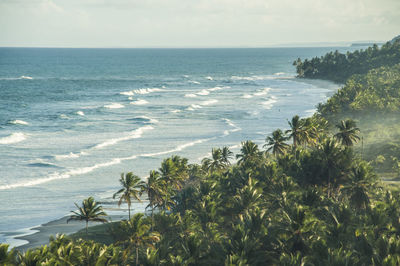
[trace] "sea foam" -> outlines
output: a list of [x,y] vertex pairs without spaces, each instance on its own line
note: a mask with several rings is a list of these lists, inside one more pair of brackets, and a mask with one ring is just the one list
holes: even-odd
[[138,99],[137,101],[131,102],[130,103],[130,104],[135,105],[144,105],[149,103],[149,102],[143,99]]
[[114,145],[122,141],[125,141],[133,139],[140,138],[145,131],[155,129],[151,126],[145,126],[140,128],[139,128],[129,133],[127,136],[118,138],[110,139],[95,146],[94,145],[94,149],[101,149],[108,146]]
[[28,125],[29,123],[25,121],[21,120],[14,120],[8,123],[11,123],[9,124],[22,125]]
[[270,109],[274,106],[272,105],[277,102],[277,98],[275,96],[271,96],[271,98],[261,104],[263,105],[265,109]]
[[0,144],[12,144],[20,142],[25,140],[27,137],[26,135],[20,132],[15,132],[17,133],[12,133],[11,135],[1,138],[0,139]]
[[110,109],[117,109],[124,108],[124,105],[117,103],[110,103],[112,104],[104,105],[105,108]]

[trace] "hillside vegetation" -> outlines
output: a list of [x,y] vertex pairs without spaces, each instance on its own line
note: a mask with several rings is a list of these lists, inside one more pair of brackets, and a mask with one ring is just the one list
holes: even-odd
[[383,179],[397,179],[400,175],[400,55],[400,38],[395,38],[390,42],[386,43],[380,48],[375,45],[365,50],[356,51],[345,55],[337,52],[329,53],[322,57],[304,61],[298,60],[294,63],[297,68],[298,76],[302,78],[320,78],[344,83],[343,87],[336,92],[326,103],[319,104],[317,116],[322,117],[329,121],[332,129],[335,122],[342,119],[351,118],[357,121],[361,132],[361,140],[356,147],[357,151],[363,154],[363,158],[369,161]]
[[[234,157],[227,147],[212,149],[212,157],[203,159],[202,164],[189,164],[187,159],[177,156],[165,159],[158,170],[151,171],[145,183],[131,173],[120,175],[121,189],[115,195],[124,202],[142,195],[147,195],[149,215],[135,214],[128,220],[90,228],[74,235],[73,239],[63,236],[57,236],[46,246],[20,253],[3,244],[0,248],[0,264],[5,265],[395,265],[400,263],[400,192],[383,188],[370,165],[361,159],[359,154],[352,149],[353,145],[358,139],[358,129],[352,120],[340,121],[335,132],[327,131],[323,125],[327,122],[313,118],[301,119],[296,115],[289,123],[289,130],[284,132],[278,129],[266,138],[265,151],[250,141],[243,142],[240,152]],[[86,221],[86,217],[93,219],[103,219],[105,215],[100,205],[90,196],[70,218]]]

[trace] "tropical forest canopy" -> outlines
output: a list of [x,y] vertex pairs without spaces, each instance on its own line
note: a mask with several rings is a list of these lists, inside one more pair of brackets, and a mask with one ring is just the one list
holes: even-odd
[[372,69],[378,68],[384,66],[388,66],[390,67],[399,63],[400,61],[400,39],[394,39],[393,42],[388,42],[380,47],[376,44],[364,50],[358,50],[354,52],[347,52],[347,54],[342,54],[337,51],[328,53],[323,56],[310,59],[306,59],[303,61],[299,58],[293,63],[296,67],[298,77],[305,78],[330,80],[336,82],[343,83],[354,74],[365,74]]

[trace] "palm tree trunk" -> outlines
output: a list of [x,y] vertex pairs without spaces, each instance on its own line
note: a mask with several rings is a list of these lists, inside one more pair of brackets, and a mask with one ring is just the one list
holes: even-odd
[[88,220],[86,220],[86,236],[88,236]]
[[136,266],[140,265],[139,264],[138,257],[138,248],[136,245]]
[[130,221],[131,216],[130,215],[130,205],[132,204],[128,203],[128,216]]
[[153,214],[154,206],[152,206],[151,213],[151,233],[153,231],[153,227],[154,219]]

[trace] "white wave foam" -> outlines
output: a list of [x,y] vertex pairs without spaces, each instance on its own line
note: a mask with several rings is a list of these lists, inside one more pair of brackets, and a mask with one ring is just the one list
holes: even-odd
[[25,75],[21,76],[20,75],[20,79],[32,80],[33,78],[29,76],[23,76]]
[[125,141],[133,139],[140,138],[145,131],[155,129],[151,126],[144,126],[133,131],[128,135],[124,137],[112,139],[106,141],[95,146],[94,145],[94,149],[100,149],[109,146],[114,145],[122,141]]
[[172,110],[171,113],[177,113],[181,112],[181,110],[175,109],[176,110]]
[[160,122],[156,119],[151,118],[146,116],[138,116],[133,118],[136,119],[148,120],[148,122],[154,124],[159,123]]
[[249,94],[246,94],[241,97],[247,99],[254,97],[253,96]]
[[128,96],[133,96],[134,94],[134,92],[132,91],[124,91],[126,92],[121,92],[118,94]]
[[12,184],[2,185],[0,186],[0,190],[12,189],[14,188],[23,187],[27,187],[34,186],[52,181],[62,179],[66,179],[70,177],[70,175],[68,174],[53,173],[47,177],[33,180],[20,182]]
[[203,95],[201,96],[209,95],[210,92],[206,89],[205,89],[201,90],[202,91],[195,93],[198,95]]
[[218,102],[219,101],[215,99],[211,99],[211,100],[204,101],[200,103],[201,106],[205,106],[214,104]]
[[272,89],[268,87],[263,89],[262,90],[257,92],[252,95],[256,96],[261,96],[269,94],[267,93]]
[[195,94],[185,94],[185,96],[183,97],[192,98],[197,97],[197,95]]
[[63,160],[66,159],[71,159],[78,158],[83,155],[88,155],[88,153],[83,151],[82,152],[76,153],[70,152],[69,154],[63,155],[56,155],[54,156],[57,161]]
[[194,142],[190,142],[180,145],[173,149],[165,151],[155,153],[143,154],[140,156],[145,157],[151,157],[163,155],[175,152],[181,151],[187,148],[210,140],[215,139],[215,137],[212,138],[195,140]]
[[69,119],[69,117],[67,115],[63,114],[62,114],[58,116],[62,119]]
[[187,82],[190,82],[188,83],[196,84],[200,84],[200,82],[191,80]]
[[265,109],[270,109],[274,106],[272,105],[277,102],[277,98],[274,96],[270,96],[272,97],[268,100],[262,103]]
[[108,162],[97,164],[96,164],[93,166],[79,168],[71,170],[65,174],[72,176],[85,174],[91,172],[96,169],[105,167],[110,166],[121,163],[122,159],[118,158],[115,158]]
[[85,115],[83,111],[77,111],[76,114],[80,116],[84,116]]
[[269,76],[260,76],[254,75],[252,76],[232,76],[231,79],[233,80],[242,81],[240,80],[251,81],[256,81],[263,80],[274,79],[273,77]]
[[14,120],[10,122],[10,124],[21,125],[28,125],[29,123],[25,121],[21,120]]
[[223,120],[230,126],[234,128],[235,129],[229,130],[228,129],[229,134],[231,132],[236,132],[241,130],[241,128],[239,127],[230,120],[231,119],[224,118]]
[[104,105],[105,108],[111,109],[115,109],[124,108],[124,105],[117,103],[112,103],[108,105]]
[[143,99],[138,99],[137,101],[131,102],[130,103],[130,104],[135,105],[143,105],[148,104],[148,101],[147,101]]
[[10,135],[6,137],[0,138],[0,144],[12,144],[20,142],[25,140],[27,137],[26,135],[20,132],[16,132],[18,133],[13,133]]
[[183,75],[184,78],[189,78],[189,75]]
[[214,79],[210,76],[204,77],[208,80],[212,80]]
[[159,92],[164,90],[157,88],[143,88],[141,89],[134,90],[132,91],[136,94],[148,94],[152,92]]
[[[132,96],[136,94],[142,94],[140,95],[147,94],[154,92],[158,92],[163,91],[165,90],[158,88],[139,88],[141,89],[137,89],[129,91],[120,92],[119,94],[122,95],[128,96]],[[165,86],[162,87],[165,88]]]
[[197,104],[191,104],[189,108],[192,108],[192,111],[194,109],[198,109],[202,108],[202,106]]
[[220,87],[216,86],[218,87],[214,87],[207,90],[209,91],[213,92],[211,91],[216,91],[221,90],[225,88],[231,88],[229,87]]

